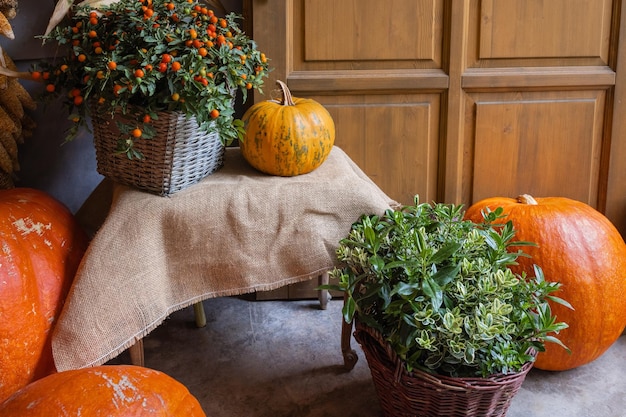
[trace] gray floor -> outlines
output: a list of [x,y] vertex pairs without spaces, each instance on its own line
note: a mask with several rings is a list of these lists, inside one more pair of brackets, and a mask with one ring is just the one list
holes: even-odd
[[[351,372],[344,371],[340,345],[341,321],[341,300],[331,301],[327,310],[321,310],[315,300],[293,301],[250,301],[238,298],[222,298],[204,301],[208,324],[203,328],[195,328],[192,308],[178,311],[145,339],[146,366],[163,371],[186,385],[199,400],[208,417],[231,417],[235,416],[264,417],[381,416],[368,367],[359,346],[353,341],[353,346],[359,354],[359,361]],[[591,364],[566,372],[547,372],[532,370],[510,408],[508,417],[626,417],[626,336],[622,336],[610,350]],[[128,363],[124,353],[111,363]]]

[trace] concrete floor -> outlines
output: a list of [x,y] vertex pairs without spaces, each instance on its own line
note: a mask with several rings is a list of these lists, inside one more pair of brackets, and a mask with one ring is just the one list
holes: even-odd
[[[177,312],[145,339],[146,366],[166,373],[186,385],[201,403],[208,417],[315,417],[382,416],[367,364],[360,347],[353,341],[352,346],[358,352],[359,360],[352,372],[344,371],[340,344],[342,303],[339,299],[331,301],[327,310],[321,310],[316,300],[292,301],[251,301],[239,298],[221,298],[204,301],[208,326],[196,329],[191,307]],[[591,364],[566,372],[531,371],[509,410],[507,417],[626,417],[626,336],[622,336],[604,355]],[[125,353],[110,363],[129,363]]]

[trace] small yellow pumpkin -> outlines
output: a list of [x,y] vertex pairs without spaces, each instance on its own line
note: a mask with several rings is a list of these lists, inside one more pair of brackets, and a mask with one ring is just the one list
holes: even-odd
[[292,97],[291,93],[284,82],[278,81],[283,95],[282,100],[269,100],[257,103],[250,107],[243,116],[245,134],[240,146],[243,157],[252,166],[263,173],[279,176],[294,176],[308,173],[319,167],[327,158],[334,144],[335,136],[335,125],[328,111],[316,100]]

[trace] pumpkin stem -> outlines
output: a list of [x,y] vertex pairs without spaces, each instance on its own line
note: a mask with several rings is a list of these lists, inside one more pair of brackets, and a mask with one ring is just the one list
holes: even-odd
[[282,91],[283,97],[282,104],[286,106],[291,106],[295,105],[292,94],[291,93],[287,86],[283,81],[277,79],[277,83],[280,87]]
[[538,203],[531,195],[527,194],[523,194],[519,196],[518,197],[517,199],[519,203],[530,205],[538,205]]

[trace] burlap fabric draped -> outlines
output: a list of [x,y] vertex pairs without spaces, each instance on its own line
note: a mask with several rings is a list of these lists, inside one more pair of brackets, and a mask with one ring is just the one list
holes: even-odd
[[236,148],[227,148],[224,167],[199,183],[169,197],[160,197],[119,185],[114,185],[110,212],[95,235],[82,262],[61,315],[55,327],[52,344],[56,366],[59,371],[101,364],[116,356],[159,325],[170,313],[207,298],[241,294],[272,289],[316,277],[336,265],[335,250],[340,239],[346,236],[352,224],[363,214],[380,214],[397,204],[380,190],[341,149],[335,147],[324,164],[310,174],[285,178],[264,175],[250,168]]

